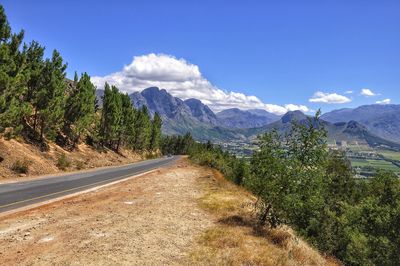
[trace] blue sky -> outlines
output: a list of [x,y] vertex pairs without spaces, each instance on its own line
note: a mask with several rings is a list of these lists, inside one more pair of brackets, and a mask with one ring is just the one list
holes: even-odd
[[[73,71],[88,72],[99,83],[106,81],[115,82],[126,91],[136,90],[153,83],[171,90],[173,94],[184,98],[197,96],[216,110],[236,106],[243,108],[260,107],[282,112],[277,106],[287,109],[296,108],[287,104],[306,106],[310,111],[321,107],[323,111],[372,103],[390,98],[391,103],[400,103],[400,1],[251,1],[117,1],[36,1],[2,0],[13,30],[26,29],[26,41],[37,40],[50,51],[57,48],[69,65],[68,74],[71,78]],[[362,96],[361,89],[370,89],[374,96]],[[253,98],[248,95],[255,95],[257,100]]]

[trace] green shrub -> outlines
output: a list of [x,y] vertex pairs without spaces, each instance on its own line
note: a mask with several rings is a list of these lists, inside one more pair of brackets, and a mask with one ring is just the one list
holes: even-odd
[[22,174],[27,174],[29,170],[29,168],[30,162],[27,160],[25,159],[21,161],[19,160],[16,161],[12,164],[11,169],[12,170],[17,173]]
[[67,157],[65,153],[61,153],[58,158],[57,163],[57,167],[62,170],[66,170],[71,164],[70,160]]

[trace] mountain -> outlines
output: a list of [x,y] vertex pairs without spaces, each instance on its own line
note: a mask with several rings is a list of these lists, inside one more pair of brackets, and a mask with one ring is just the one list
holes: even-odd
[[307,122],[307,117],[309,117],[300,111],[289,111],[279,119],[279,120],[261,127],[252,128],[246,129],[244,131],[244,135],[249,138],[254,140],[257,136],[257,135],[274,130],[276,130],[280,133],[283,134],[287,132],[291,129],[292,125],[292,122],[305,123]]
[[400,105],[383,105],[375,104],[373,105],[366,105],[355,108],[354,109],[350,108],[335,110],[324,114],[321,118],[332,123],[341,122],[357,121],[363,125],[372,133],[383,138],[400,143]]
[[197,119],[202,122],[211,124],[212,125],[217,125],[218,123],[218,119],[216,115],[214,113],[208,106],[203,104],[200,100],[192,98],[184,101],[185,104],[190,108],[191,114],[191,115]]
[[[398,149],[400,149],[400,144],[381,137],[371,132],[367,127],[356,121],[352,120],[344,122],[331,123],[322,119],[318,122],[327,130],[328,136],[328,140],[331,142],[344,142],[362,144],[368,145],[372,147],[381,146],[386,146]],[[301,124],[308,123],[308,117],[300,111],[293,111],[285,114],[280,120],[259,128],[247,129],[244,135],[253,140],[258,135],[262,133],[271,131],[275,129],[281,134],[287,132],[291,129],[293,120]],[[314,123],[313,118],[310,119]]]
[[151,87],[139,92],[135,92],[130,95],[131,101],[136,108],[140,108],[145,104],[148,108],[150,113],[153,114],[156,112],[160,115],[163,121],[162,129],[165,134],[183,134],[190,132],[195,139],[203,141],[208,140],[216,141],[234,139],[242,139],[243,136],[231,129],[216,126],[218,123],[217,118],[210,108],[196,99],[189,99],[185,101],[171,95],[164,89],[160,89],[156,87]]
[[279,116],[260,109],[245,110],[241,110],[237,108],[230,108],[232,109],[227,109],[220,112],[216,114],[216,115],[221,126],[232,128],[251,128],[260,127],[266,125],[279,119]]
[[97,90],[96,91],[96,97],[98,106],[102,106],[103,104],[103,99],[102,101],[104,94],[104,90],[100,89],[99,89]]
[[[134,106],[139,109],[146,104],[152,116],[156,111],[161,117],[163,121],[162,127],[164,134],[183,134],[190,132],[195,139],[202,141],[210,140],[216,142],[242,141],[247,142],[255,139],[257,135],[276,129],[280,133],[289,132],[293,121],[306,124],[308,116],[300,111],[291,111],[280,117],[261,109],[243,110],[235,108],[225,110],[216,114],[206,105],[196,98],[188,99],[184,101],[169,94],[166,90],[155,87],[151,87],[139,92],[135,92],[129,95]],[[364,144],[375,147],[381,145],[400,148],[400,136],[400,105],[368,105],[352,109],[348,108],[337,110],[324,114],[319,122],[327,129],[329,142],[344,142]],[[105,93],[99,89],[96,93],[101,106],[101,96]]]
[[164,89],[160,90],[159,88],[155,87],[151,87],[144,90],[140,93],[136,92],[130,95],[131,100],[135,107],[139,108],[146,104],[149,110],[153,115],[156,111],[160,115],[170,118],[179,119],[183,117],[191,117],[191,110],[180,98],[174,97],[165,90]]

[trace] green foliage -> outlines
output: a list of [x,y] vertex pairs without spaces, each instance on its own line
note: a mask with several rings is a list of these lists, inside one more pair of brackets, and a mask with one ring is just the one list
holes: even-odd
[[135,149],[142,151],[146,151],[150,148],[151,134],[152,129],[151,124],[150,118],[147,107],[143,106],[137,113],[135,121],[135,136],[134,145]]
[[136,148],[133,145],[135,137],[135,121],[136,111],[133,107],[130,99],[128,95],[126,94],[121,94],[122,108],[122,115],[121,124],[119,132],[119,137],[117,145],[117,151],[122,141],[132,148]]
[[76,72],[73,81],[67,81],[66,76],[66,70],[67,66],[59,53],[55,50],[50,58],[44,58],[44,47],[34,40],[28,44],[23,44],[24,32],[13,34],[3,8],[0,4],[0,131],[10,137],[21,135],[32,141],[39,142],[40,146],[47,147],[46,140],[56,140],[58,144],[65,146],[69,145],[75,148],[80,139],[84,138],[92,145],[102,147],[106,146],[118,152],[121,145],[137,150],[149,152],[160,149],[161,135],[161,118],[157,113],[152,120],[146,106],[138,111],[134,109],[129,96],[120,92],[117,87],[106,84],[102,108],[100,112],[96,97],[96,87],[91,83],[89,74],[83,73],[80,78]]
[[309,119],[308,124],[293,124],[291,132],[285,136],[281,136],[275,131],[266,134],[259,138],[260,147],[260,151],[254,153],[250,166],[250,175],[247,184],[254,194],[259,197],[260,217],[261,223],[269,222],[272,226],[276,226],[281,222],[296,224],[299,230],[313,231],[315,226],[315,220],[318,220],[317,213],[322,207],[324,203],[323,187],[325,182],[324,173],[327,155],[326,142],[323,140],[326,133],[324,129],[319,128],[319,114],[313,119]]
[[261,222],[274,226],[284,223],[289,224],[299,233],[320,249],[339,258],[347,265],[399,265],[398,251],[400,247],[399,235],[400,231],[400,180],[395,174],[388,172],[381,172],[369,180],[355,180],[351,165],[344,153],[335,151],[328,152],[325,145],[326,134],[320,126],[318,113],[315,118],[309,120],[307,125],[293,125],[292,130],[288,135],[282,136],[275,132],[267,133],[259,138],[260,150],[253,155],[250,165],[250,175],[245,180],[245,185],[257,196]]
[[152,150],[156,150],[160,148],[161,136],[162,135],[161,132],[162,122],[161,118],[158,113],[155,113],[152,123],[151,129],[150,144],[150,149]]
[[248,166],[243,160],[239,159],[235,156],[228,153],[224,151],[218,146],[213,146],[210,142],[202,144],[200,143],[193,144],[189,150],[190,158],[194,161],[201,165],[205,165],[216,169],[220,171],[228,179],[238,185],[241,185],[245,180],[247,176],[248,172]]
[[64,64],[62,58],[58,52],[54,50],[51,59],[46,59],[40,81],[40,88],[33,102],[34,107],[38,114],[40,121],[40,138],[43,142],[44,134],[45,134],[51,139],[55,139],[57,132],[61,127],[64,114],[65,90],[66,86],[65,79],[66,64]]
[[343,152],[326,150],[326,133],[319,123],[319,112],[316,116],[304,124],[294,124],[290,133],[282,136],[275,131],[259,136],[259,150],[253,154],[250,164],[233,156],[210,143],[190,143],[188,148],[182,145],[182,137],[167,137],[163,139],[163,151],[176,151],[178,147],[184,147],[192,160],[202,165],[206,165],[220,170],[226,178],[249,189],[258,197],[257,205],[261,223],[276,226],[282,223],[288,224],[319,249],[338,258],[346,265],[400,265],[398,253],[400,246],[400,179],[392,172],[380,172],[369,180],[356,180],[351,165]]
[[84,72],[78,82],[77,74],[75,77],[76,81],[75,80],[76,87],[67,95],[64,116],[64,130],[74,142],[74,146],[77,143],[82,133],[84,133],[92,124],[94,120],[95,112],[96,88],[91,82],[88,74]]
[[161,142],[161,149],[162,153],[167,155],[168,154],[178,155],[189,154],[190,150],[194,147],[195,143],[194,139],[193,138],[190,133],[187,133],[183,136],[175,136],[177,135],[170,136],[166,136],[162,137]]

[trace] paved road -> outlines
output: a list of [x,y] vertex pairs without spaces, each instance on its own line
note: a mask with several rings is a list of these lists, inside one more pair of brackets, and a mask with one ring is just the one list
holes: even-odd
[[52,199],[92,188],[97,186],[102,185],[148,171],[170,164],[178,159],[177,155],[172,157],[149,160],[118,167],[105,168],[97,170],[54,176],[36,180],[4,184],[0,185],[0,213],[11,210]]

